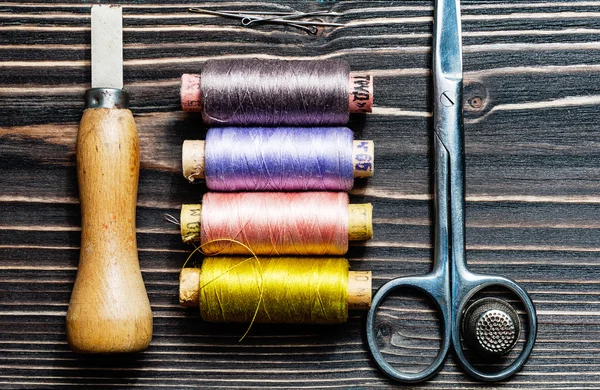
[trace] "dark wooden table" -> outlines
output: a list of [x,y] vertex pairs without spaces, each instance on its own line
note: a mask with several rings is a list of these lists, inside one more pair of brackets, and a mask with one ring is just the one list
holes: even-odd
[[[352,193],[354,202],[367,201],[374,204],[375,238],[363,246],[354,246],[349,254],[353,270],[373,270],[376,288],[393,277],[424,273],[431,268],[431,59],[432,1],[293,1],[193,3],[232,9],[331,9],[342,12],[347,28],[327,28],[314,37],[292,28],[268,25],[242,29],[234,20],[188,14],[188,3],[177,1],[124,1],[125,83],[131,94],[141,141],[141,170],[137,221],[140,262],[154,313],[154,339],[146,352],[132,356],[77,356],[66,345],[64,320],[78,262],[80,223],[74,152],[76,133],[90,79],[90,1],[0,2],[0,388],[72,387],[273,388],[351,388],[394,387],[373,364],[365,346],[364,315],[354,314],[347,324],[332,327],[255,325],[244,342],[237,342],[245,326],[205,324],[196,311],[178,307],[178,272],[190,249],[181,242],[176,226],[164,222],[164,213],[177,214],[181,203],[198,201],[205,188],[188,184],[180,172],[180,149],[183,139],[202,138],[205,130],[197,116],[181,112],[178,102],[179,77],[185,72],[197,72],[207,59],[223,57],[344,58],[354,70],[368,70],[375,75],[376,107],[368,118],[350,123],[359,136],[376,142],[376,175],[366,183],[360,183]],[[600,388],[600,221],[600,163],[598,127],[600,112],[600,1],[520,1],[480,0],[463,2],[467,179],[467,237],[469,265],[476,271],[511,276],[528,289],[537,306],[540,324],[538,342],[523,372],[497,387],[575,389]],[[389,336],[391,343],[401,351],[407,363],[421,369],[435,354],[438,320],[431,306],[418,296],[408,295],[396,313],[402,331]],[[439,376],[419,387],[434,389],[494,387],[467,378],[451,356]]]

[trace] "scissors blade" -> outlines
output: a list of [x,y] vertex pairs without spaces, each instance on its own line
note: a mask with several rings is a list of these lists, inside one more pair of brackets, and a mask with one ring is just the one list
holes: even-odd
[[[446,187],[448,192],[436,191],[436,233],[439,243],[437,263],[448,261],[450,265],[452,304],[451,316],[453,332],[458,329],[457,325],[460,314],[457,309],[462,299],[461,291],[468,275],[465,252],[465,203],[464,128],[462,112],[462,54],[460,12],[460,0],[436,0],[436,7],[434,17],[434,127],[436,147],[435,165],[436,171],[434,187],[441,188]],[[451,232],[446,236],[442,234],[445,227]],[[441,169],[445,163],[449,169]],[[445,253],[449,257],[442,257]]]
[[[464,142],[462,108],[462,55],[460,9],[460,0],[436,0],[434,12],[434,54],[433,59],[434,89],[434,99],[433,112],[434,116],[435,170],[435,187],[441,189],[446,187],[447,191],[435,191],[436,227],[436,252],[434,252],[434,260],[437,266],[441,267],[446,263],[450,263],[453,290],[457,281],[454,276],[455,272],[461,273],[466,267],[465,255],[464,216]],[[448,169],[442,169],[446,163]],[[445,229],[450,233],[444,234]]]
[[452,80],[462,80],[462,56],[460,6],[460,0],[436,0],[434,11],[434,63],[436,78],[441,77]]

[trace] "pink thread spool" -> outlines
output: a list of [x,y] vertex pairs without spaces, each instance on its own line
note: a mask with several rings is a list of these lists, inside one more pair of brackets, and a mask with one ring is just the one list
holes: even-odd
[[247,246],[258,255],[274,256],[285,255],[303,256],[308,255],[342,255],[347,252],[349,241],[361,241],[370,239],[373,235],[372,224],[372,204],[350,204],[347,193],[329,192],[259,192],[225,193],[210,192],[204,195],[202,204],[183,205],[181,212],[181,232],[183,241],[189,243],[200,242],[203,252],[210,255],[223,254],[250,255],[248,248],[231,241],[236,240]]

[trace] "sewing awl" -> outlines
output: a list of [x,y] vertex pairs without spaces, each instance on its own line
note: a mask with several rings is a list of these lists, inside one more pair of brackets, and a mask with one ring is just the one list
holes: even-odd
[[75,352],[94,353],[133,352],[145,349],[152,338],[152,315],[138,260],[135,224],[136,204],[139,169],[139,147],[137,131],[133,116],[128,107],[128,94],[123,88],[122,8],[118,6],[97,5],[91,7],[91,48],[92,88],[86,92],[86,108],[80,123],[77,140],[77,169],[82,219],[80,261],[66,320],[67,341]]

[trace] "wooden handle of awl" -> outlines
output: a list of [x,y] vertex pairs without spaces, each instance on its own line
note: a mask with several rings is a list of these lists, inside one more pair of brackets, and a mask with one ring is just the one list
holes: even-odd
[[79,267],[67,315],[66,326],[68,343],[75,352],[92,353],[133,352],[145,349],[152,339],[152,315],[139,264],[136,241],[135,220],[139,165],[139,147],[136,127],[131,110],[112,108],[88,108],[84,112],[80,125],[77,142],[77,164],[82,220],[81,249]]

